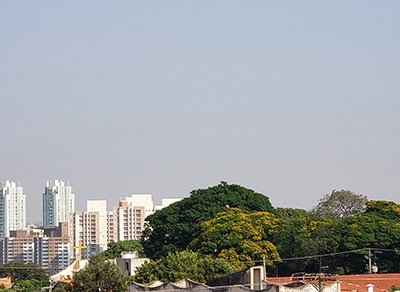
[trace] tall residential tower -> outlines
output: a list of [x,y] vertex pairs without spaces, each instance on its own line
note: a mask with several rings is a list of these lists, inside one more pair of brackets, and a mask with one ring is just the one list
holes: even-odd
[[48,181],[43,194],[43,226],[58,226],[60,222],[69,222],[70,217],[70,213],[75,211],[75,196],[69,183],[67,185],[62,181],[57,179],[53,181]]
[[0,196],[0,237],[7,237],[10,235],[10,231],[15,230],[21,230],[26,228],[26,196],[23,190],[22,186],[16,184],[15,182],[6,180],[6,181],[1,183]]

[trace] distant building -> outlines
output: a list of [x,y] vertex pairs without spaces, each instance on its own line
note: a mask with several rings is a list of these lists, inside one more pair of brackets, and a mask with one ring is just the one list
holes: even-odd
[[11,230],[22,230],[26,228],[26,196],[22,186],[18,185],[13,181],[6,180],[6,181],[1,183],[0,196],[0,237],[8,237]]
[[70,263],[70,242],[68,234],[67,223],[60,223],[59,227],[47,228],[38,228],[27,230],[22,230],[10,231],[10,236],[0,239],[0,263],[5,264],[9,262],[13,262],[34,263],[49,271],[50,274],[54,274],[68,267]]
[[[117,235],[116,220],[114,220],[114,215],[112,211],[107,211],[107,204],[106,200],[87,200],[87,210],[83,212],[77,212],[71,213],[69,224],[69,228],[71,236],[71,242],[73,246],[85,246],[83,253],[83,258],[88,258],[101,252],[108,248],[108,243],[112,241],[117,241]],[[73,256],[77,256],[78,250],[76,249]]]
[[137,205],[133,202],[125,199],[119,201],[119,205],[113,209],[114,215],[117,219],[118,235],[118,240],[136,240],[140,239],[144,228],[146,209],[150,206]]
[[154,203],[151,194],[130,194],[132,195],[128,196],[124,199],[128,204],[128,206],[133,207],[143,207],[144,209],[144,216],[146,217],[154,213]]
[[34,237],[35,255],[35,263],[39,265],[43,268],[49,271],[51,275],[55,274],[69,266],[71,262],[70,259],[71,248],[70,243],[70,238],[68,234],[68,222],[61,222],[58,227],[49,228],[47,227],[43,227],[44,233],[43,237]]
[[57,180],[47,182],[43,196],[43,226],[57,226],[61,222],[69,222],[69,217],[71,212],[74,212],[75,208],[75,195],[72,191],[72,187],[68,184],[66,185],[63,181],[55,179]]
[[162,199],[162,204],[160,205],[155,206],[155,211],[159,210],[163,208],[167,207],[172,204],[181,200],[183,199],[179,198],[164,198],[166,199]]
[[[109,243],[124,240],[140,240],[145,226],[145,220],[147,216],[152,214],[157,210],[179,200],[180,199],[164,199],[158,209],[155,208],[151,194],[134,194],[122,199],[120,199],[117,206],[112,209],[112,211],[107,211],[107,204],[106,200],[91,200],[87,201],[87,211],[74,212],[70,214],[69,227],[69,233],[71,236],[71,246],[84,246],[82,254],[84,259],[90,258],[90,257],[106,250]],[[76,248],[71,257],[77,256],[78,251]]]

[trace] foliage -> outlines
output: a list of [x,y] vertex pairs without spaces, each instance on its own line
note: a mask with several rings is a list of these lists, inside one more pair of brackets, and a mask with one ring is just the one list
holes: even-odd
[[250,211],[272,211],[273,209],[267,197],[254,191],[240,186],[223,182],[218,185],[207,189],[200,189],[191,192],[191,196],[162,209],[147,217],[148,225],[142,236],[142,241],[146,256],[155,259],[165,256],[169,253],[186,249],[188,245],[194,238],[193,236],[200,230],[200,222],[208,220],[218,213],[226,210],[227,206]]
[[322,217],[329,218],[343,218],[360,214],[365,211],[367,200],[366,196],[359,194],[346,190],[341,190],[339,191],[333,190],[332,193],[324,196],[313,210],[317,214]]
[[186,250],[178,252],[171,253],[167,256],[154,261],[147,262],[136,269],[134,280],[139,283],[149,283],[158,280],[164,282],[174,282],[186,278],[203,283],[236,271],[229,263],[222,259],[215,259],[210,256],[203,256],[195,252]]
[[31,263],[10,262],[2,266],[0,270],[0,278],[11,276],[13,282],[15,283],[21,280],[25,280],[27,279],[39,282],[39,288],[41,282],[43,285],[48,285],[49,277],[48,273],[41,267],[35,264]]
[[127,291],[127,287],[128,277],[124,275],[120,269],[112,262],[108,261],[104,261],[101,257],[95,257],[90,260],[88,267],[78,272],[75,276],[73,280],[73,291]]
[[381,200],[371,200],[367,202],[366,207],[366,213],[373,214],[375,214],[382,217],[393,220],[399,220],[400,218],[400,205],[397,204],[393,202]]
[[235,265],[237,268],[241,269],[252,266],[255,254],[265,255],[267,264],[272,265],[273,261],[279,261],[280,257],[275,246],[270,240],[272,234],[277,226],[277,221],[274,215],[268,212],[250,212],[235,208],[229,208],[226,211],[219,213],[209,220],[205,221],[201,223],[201,231],[191,243],[188,247],[206,255],[222,258]]
[[[399,248],[400,236],[400,206],[392,202],[380,201],[368,201],[365,212],[355,216],[334,218],[321,218],[315,212],[305,213],[300,210],[294,210],[278,209],[276,213],[279,220],[279,227],[275,233],[273,241],[276,245],[282,258],[288,258],[318,255],[340,252],[344,252],[361,249],[372,248],[395,250]],[[335,273],[363,273],[367,272],[368,250],[342,254],[329,257],[303,259],[286,261],[279,265],[279,274],[289,275],[295,272],[319,272],[321,258],[321,266],[328,266],[326,272]],[[381,253],[373,252],[373,260],[378,266],[380,272],[399,272],[399,264],[400,256],[395,252],[386,251]]]
[[41,291],[41,290],[43,283],[36,279],[26,279],[22,280],[19,280],[15,282],[12,288],[12,290],[17,291]]
[[[276,208],[274,213],[277,217],[282,219],[285,218],[291,218],[306,217],[310,216],[314,215],[313,214],[303,209],[285,208]],[[314,217],[316,217],[317,216],[312,216]]]
[[[399,248],[400,236],[400,222],[399,217],[391,214],[393,207],[398,208],[400,206],[393,203],[389,204],[383,201],[372,203],[374,208],[367,209],[367,212],[361,215],[343,219],[340,223],[337,231],[338,235],[339,251],[351,250],[363,248],[374,248],[391,250],[395,250]],[[340,256],[337,261],[342,266],[345,273],[361,273],[366,271],[366,264],[367,260],[363,257],[367,255],[367,251],[357,254],[351,254]],[[394,252],[386,252],[379,255],[379,261],[377,262],[380,272],[398,272],[399,267],[398,263],[400,259],[399,255]],[[392,207],[387,209],[388,204]],[[386,214],[384,210],[389,210]],[[375,208],[379,206],[384,208]]]
[[[279,253],[282,258],[292,258],[329,253],[335,251],[337,244],[335,240],[336,236],[335,232],[336,228],[336,222],[328,219],[324,219],[311,212],[299,209],[282,208],[277,210],[278,224],[278,228],[274,234],[273,241],[277,246]],[[319,272],[319,262],[314,258],[308,259],[303,259],[286,261],[280,264],[276,268],[275,273],[281,275],[290,275],[296,272]]]
[[144,255],[143,252],[143,247],[139,240],[123,240],[125,241],[110,242],[108,245],[108,249],[100,254],[100,255],[105,257],[107,259],[114,259],[120,257],[121,253],[125,251],[132,252],[137,252],[138,256],[141,257]]

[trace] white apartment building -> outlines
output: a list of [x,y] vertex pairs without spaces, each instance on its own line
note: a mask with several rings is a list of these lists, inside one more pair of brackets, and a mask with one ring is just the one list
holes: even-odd
[[70,217],[70,213],[75,211],[75,195],[72,191],[72,187],[68,184],[66,184],[62,181],[57,179],[56,180],[47,182],[43,196],[43,226],[57,226],[61,222],[69,222]]
[[[93,255],[100,253],[108,248],[108,243],[112,241],[117,241],[116,232],[116,222],[112,211],[107,211],[107,204],[106,200],[87,200],[87,210],[82,212],[77,212],[71,213],[69,224],[69,233],[71,236],[71,242],[73,246],[85,246],[83,257],[88,258]],[[79,249],[75,249],[73,257],[77,255]]]
[[26,228],[26,196],[22,186],[18,185],[13,181],[6,180],[6,181],[1,183],[0,196],[0,237],[8,237],[11,230],[22,230]]
[[130,194],[132,195],[128,196],[124,199],[130,207],[144,207],[144,216],[146,217],[154,213],[154,203],[152,198],[152,194]]
[[180,198],[164,198],[166,199],[162,199],[162,201],[161,205],[156,205],[155,207],[155,211],[160,210],[163,208],[167,207],[172,204],[181,200],[183,199]]
[[[118,240],[137,240],[141,238],[142,233],[144,229],[145,220],[146,216],[146,208],[149,208],[149,206],[145,206],[135,205],[132,201],[126,200],[120,200],[118,207],[115,207],[113,211],[115,218],[116,216],[118,231],[117,235]],[[148,215],[151,212],[147,212]]]
[[[164,199],[161,206],[154,207],[152,196],[151,194],[135,194],[119,200],[118,207],[114,207],[112,211],[107,211],[107,204],[106,200],[91,200],[87,201],[87,210],[82,212],[77,212],[71,213],[69,224],[69,233],[71,237],[71,250],[78,246],[85,246],[82,254],[84,258],[88,258],[101,252],[107,250],[109,242],[124,240],[137,240],[141,238],[145,225],[145,218],[157,210],[181,199]],[[71,257],[75,257],[78,252],[77,248]]]
[[124,199],[120,199],[118,207],[114,208],[114,214],[117,218],[118,234],[118,240],[125,240],[140,239],[145,226],[145,221],[148,216],[154,213],[154,212],[182,199],[177,198],[170,198],[162,199],[162,206],[155,206],[151,194],[132,194]]

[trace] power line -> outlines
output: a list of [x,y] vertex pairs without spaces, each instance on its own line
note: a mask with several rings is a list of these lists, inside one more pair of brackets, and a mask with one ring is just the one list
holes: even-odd
[[[362,251],[369,251],[367,250],[376,251],[396,252],[400,251],[399,250],[393,249],[371,248],[363,248],[359,249],[354,250],[337,252],[324,254],[318,255],[313,255],[297,257],[285,258],[278,260],[273,260],[275,259],[269,260],[273,262],[285,261],[300,260],[318,258],[319,258],[338,255],[345,254],[354,253]],[[256,260],[258,261],[252,261],[255,262],[263,262],[260,260]],[[246,261],[249,262],[251,261]]]

